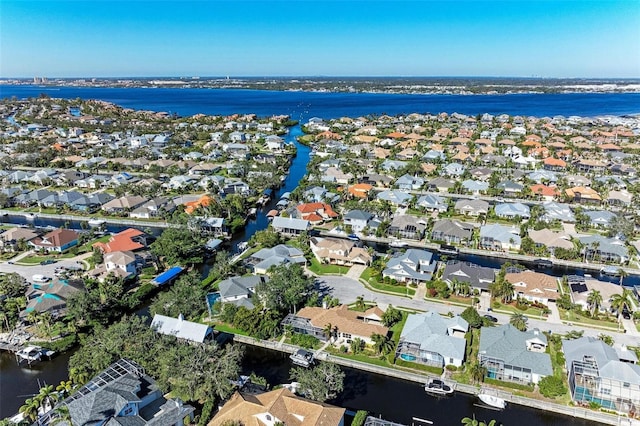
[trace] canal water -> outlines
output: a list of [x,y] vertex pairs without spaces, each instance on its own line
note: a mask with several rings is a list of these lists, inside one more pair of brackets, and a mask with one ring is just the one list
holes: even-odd
[[[425,394],[420,384],[343,367],[346,375],[344,390],[333,403],[354,411],[362,409],[382,418],[405,424],[412,424],[412,417],[433,421],[433,425],[458,425],[462,417],[475,415],[480,420],[495,419],[507,426],[511,425],[526,426],[546,425],[550,426],[595,425],[595,423],[517,405],[511,403],[503,412],[477,407],[477,397],[459,393],[447,398],[437,398]],[[61,381],[67,379],[67,366],[71,353],[62,354],[49,361],[30,367],[18,367],[12,354],[0,353],[1,374],[0,379],[0,419],[14,415],[26,399],[37,393],[40,385],[47,384],[57,385]],[[287,354],[246,345],[242,371],[244,375],[253,372],[267,380],[271,387],[292,381],[289,375],[292,365]]]

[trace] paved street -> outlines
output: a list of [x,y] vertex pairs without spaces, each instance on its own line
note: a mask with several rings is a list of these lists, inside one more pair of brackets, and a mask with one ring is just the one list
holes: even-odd
[[[354,279],[344,276],[319,276],[316,281],[334,297],[338,298],[341,303],[354,303],[358,296],[363,296],[365,301],[377,303],[383,310],[390,304],[397,307],[403,307],[415,310],[424,311],[430,310],[443,314],[450,312],[457,314],[461,313],[465,308],[459,306],[413,299],[399,296],[374,292],[364,287],[362,283]],[[558,321],[551,321],[529,318],[528,322],[529,328],[537,328],[559,334],[564,334],[572,330],[584,330],[584,336],[597,336],[602,333],[612,336],[616,343],[637,346],[639,341],[638,335],[629,333],[626,334],[596,329],[584,328],[573,325],[564,324]],[[510,315],[494,312],[490,314],[498,318],[500,325],[509,322]],[[479,314],[486,314],[485,303]]]
[[[0,273],[17,273],[22,276],[31,283],[33,275],[40,274],[52,278],[54,277],[54,270],[58,267],[79,267],[85,268],[81,261],[92,255],[89,253],[85,253],[85,254],[77,256],[73,258],[59,260],[52,264],[44,265],[37,264],[31,265],[23,265],[11,264],[7,262],[0,262]],[[24,254],[11,259],[11,262],[15,262],[31,253],[30,251]]]

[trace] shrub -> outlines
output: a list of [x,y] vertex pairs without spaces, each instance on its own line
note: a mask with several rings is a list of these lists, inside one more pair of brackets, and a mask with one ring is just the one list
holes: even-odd
[[363,426],[368,415],[368,412],[364,410],[358,410],[355,415],[351,425],[354,426]]
[[315,337],[310,335],[294,333],[291,337],[291,343],[294,345],[300,346],[304,348],[311,349],[319,343],[319,339]]
[[561,395],[565,394],[567,391],[566,387],[565,387],[561,378],[554,376],[547,376],[542,378],[538,384],[541,394],[546,397],[551,398]]
[[458,367],[454,365],[446,365],[446,370],[454,372],[458,370]]

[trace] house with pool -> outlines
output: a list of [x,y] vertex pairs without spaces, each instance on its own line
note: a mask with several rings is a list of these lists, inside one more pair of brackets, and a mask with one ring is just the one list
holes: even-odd
[[573,340],[563,340],[562,343],[572,400],[580,404],[597,403],[603,408],[632,416],[637,415],[640,410],[640,368],[636,354],[624,346],[618,347],[613,347],[594,337],[583,337]]
[[465,356],[466,343],[465,334],[469,328],[469,323],[460,316],[450,317],[444,317],[435,312],[430,311],[419,314],[409,314],[402,330],[396,353],[396,359],[442,368],[447,365],[462,366]]

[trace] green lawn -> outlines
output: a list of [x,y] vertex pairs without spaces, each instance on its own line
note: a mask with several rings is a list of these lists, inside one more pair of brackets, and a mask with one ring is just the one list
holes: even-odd
[[342,275],[347,273],[350,268],[346,266],[335,265],[329,264],[322,264],[315,258],[311,260],[308,269],[314,273],[320,275],[333,274]]
[[501,304],[500,308],[495,309],[496,313],[501,311],[511,313],[520,313],[529,316],[534,317],[537,319],[547,319],[543,315],[542,309],[533,307],[530,307],[523,311],[523,310],[518,309],[514,306],[505,304]]
[[214,322],[214,326],[215,330],[216,330],[230,334],[235,334],[239,335],[250,336],[249,333],[248,333],[244,331],[233,327],[225,323],[220,323]]
[[363,280],[371,287],[375,290],[379,290],[385,292],[390,292],[409,297],[411,297],[416,293],[415,289],[408,287],[403,284],[393,285],[381,283],[376,279],[372,276],[373,270],[367,267],[360,277],[361,280]]
[[568,321],[574,323],[580,323],[605,328],[612,330],[618,330],[619,327],[617,323],[604,320],[589,318],[583,315],[578,314],[572,311],[567,311],[559,308],[560,316],[562,320]]

